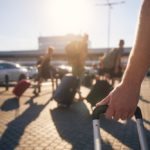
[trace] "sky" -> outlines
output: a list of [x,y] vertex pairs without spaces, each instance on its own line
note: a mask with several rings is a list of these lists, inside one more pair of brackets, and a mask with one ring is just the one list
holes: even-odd
[[[112,5],[111,9],[106,5],[108,0],[0,0],[0,51],[9,50],[31,50],[38,49],[38,36],[45,36],[66,35],[71,33],[76,34],[82,34],[86,33],[89,34],[90,47],[94,48],[113,47],[117,45],[119,39],[125,39],[125,46],[132,46],[133,40],[134,39],[137,20],[141,4],[141,0],[109,0],[110,3],[117,3],[114,5]],[[109,27],[108,25],[108,21],[110,21]],[[108,13],[110,11],[110,18]],[[108,38],[110,42],[108,44]],[[108,28],[110,32],[108,33]]]

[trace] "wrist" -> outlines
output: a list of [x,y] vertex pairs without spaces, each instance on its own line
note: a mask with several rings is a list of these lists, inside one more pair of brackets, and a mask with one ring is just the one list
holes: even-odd
[[122,84],[124,85],[128,85],[130,88],[130,86],[133,87],[140,87],[144,77],[143,72],[144,71],[139,70],[135,64],[134,66],[132,62],[132,66],[129,64],[126,69],[123,76],[122,80]]
[[123,78],[123,79],[120,84],[121,84],[121,86],[127,89],[129,90],[127,91],[132,91],[137,92],[135,91],[139,92],[141,87],[141,81],[140,80],[136,80],[136,78],[132,79],[133,78]]

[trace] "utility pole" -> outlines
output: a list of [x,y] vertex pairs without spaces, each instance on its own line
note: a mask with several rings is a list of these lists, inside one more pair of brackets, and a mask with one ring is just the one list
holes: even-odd
[[109,2],[111,1],[107,0],[107,2],[103,4],[95,4],[98,6],[108,6],[108,27],[107,31],[108,29],[107,34],[107,46],[108,48],[107,53],[108,53],[110,46],[110,39],[111,25],[111,10],[113,5],[117,5],[125,3],[125,1]]

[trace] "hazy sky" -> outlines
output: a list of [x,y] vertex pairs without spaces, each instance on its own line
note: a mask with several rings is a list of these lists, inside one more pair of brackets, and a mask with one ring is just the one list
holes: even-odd
[[[105,4],[108,0],[0,0],[0,50],[17,50],[38,49],[38,37],[42,36],[65,35],[70,33],[81,34],[88,33],[91,43],[92,47],[108,47],[108,6],[102,5],[101,4]],[[139,13],[139,9],[141,4],[141,0],[109,0],[109,2],[119,2],[126,1],[122,4],[112,5],[111,13],[110,36],[110,46],[116,46],[120,38],[125,39],[126,46],[131,46],[133,42],[137,18]],[[95,5],[99,4],[101,5]]]

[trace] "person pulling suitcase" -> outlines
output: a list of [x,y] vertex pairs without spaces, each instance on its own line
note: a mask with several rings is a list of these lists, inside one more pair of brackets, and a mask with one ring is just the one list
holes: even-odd
[[34,85],[34,89],[33,93],[36,95],[40,95],[39,94],[41,91],[41,85],[44,79],[45,80],[46,80],[50,78],[52,83],[52,94],[54,91],[55,86],[54,83],[54,72],[55,68],[50,64],[52,57],[54,49],[53,47],[48,47],[47,52],[48,53],[43,56],[40,56],[40,58],[37,62],[38,75],[37,76],[35,80],[35,82],[37,82],[35,86]]
[[78,101],[79,99],[79,101],[84,99],[84,97],[82,97],[80,88],[84,74],[84,70],[86,58],[87,58],[88,50],[88,35],[86,34],[80,39],[74,40],[70,42],[66,45],[65,49],[67,56],[68,63],[70,64],[72,68],[72,72],[73,76],[74,76],[80,80],[80,84],[78,88],[77,92],[79,96]]

